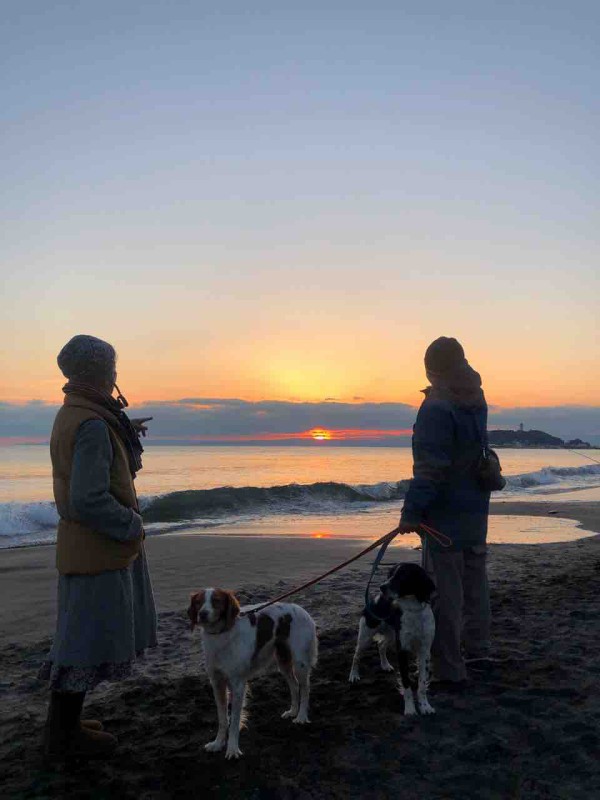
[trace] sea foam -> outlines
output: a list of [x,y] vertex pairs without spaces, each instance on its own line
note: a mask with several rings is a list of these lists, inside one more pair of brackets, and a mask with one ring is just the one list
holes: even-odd
[[[189,523],[206,528],[236,523],[246,519],[282,514],[306,515],[313,514],[343,514],[380,504],[396,502],[403,500],[409,484],[408,479],[395,482],[383,482],[353,485],[335,482],[321,482],[310,484],[290,484],[266,487],[224,487],[171,492],[166,494],[141,497],[140,504],[145,523],[152,529],[182,527]],[[32,502],[0,502],[0,548],[54,540],[58,516],[54,503],[47,501]],[[553,486],[571,490],[600,484],[600,465],[588,465],[578,467],[546,467],[536,471],[507,477],[507,486],[503,494],[497,493],[494,497],[519,494],[530,494],[540,488]]]
[[590,485],[595,480],[600,479],[600,465],[587,465],[579,467],[545,467],[537,471],[507,477],[507,489],[518,490],[561,484],[565,488],[571,488],[575,489]]

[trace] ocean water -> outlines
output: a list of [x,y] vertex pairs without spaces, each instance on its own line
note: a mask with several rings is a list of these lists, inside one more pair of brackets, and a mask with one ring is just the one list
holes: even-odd
[[[146,446],[143,468],[136,481],[148,534],[173,531],[239,533],[258,535],[358,535],[367,528],[378,536],[395,525],[411,474],[412,460],[410,448],[338,447],[317,444],[309,447],[199,447]],[[0,548],[54,541],[57,516],[52,499],[51,469],[47,446],[21,445],[0,448]],[[585,455],[600,461],[600,450],[583,451],[502,449],[500,453],[508,487],[494,497],[501,499],[547,498],[549,494],[600,486],[600,464],[593,464]],[[554,536],[546,526],[546,541]]]

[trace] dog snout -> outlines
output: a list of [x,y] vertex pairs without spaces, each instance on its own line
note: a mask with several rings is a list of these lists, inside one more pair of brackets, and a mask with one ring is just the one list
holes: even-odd
[[209,613],[205,610],[201,610],[198,615],[198,620],[199,618],[200,623],[204,623],[208,622],[209,617]]

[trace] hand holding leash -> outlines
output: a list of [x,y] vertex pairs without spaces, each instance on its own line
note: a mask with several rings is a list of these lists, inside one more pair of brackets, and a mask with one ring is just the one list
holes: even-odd
[[422,536],[427,535],[436,540],[441,545],[444,547],[450,547],[453,543],[450,537],[435,529],[423,522],[417,523],[409,523],[401,521],[396,529],[396,533],[400,535],[404,535],[408,533],[416,533]]
[[399,535],[403,535],[414,532],[417,533],[419,532],[419,524],[414,524],[403,522],[401,521],[398,526],[396,530]]

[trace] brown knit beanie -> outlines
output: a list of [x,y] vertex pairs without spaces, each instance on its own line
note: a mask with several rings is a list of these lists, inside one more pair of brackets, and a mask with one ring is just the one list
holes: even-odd
[[442,336],[432,342],[427,349],[425,355],[424,359],[426,371],[431,373],[442,374],[451,372],[465,364],[465,356],[463,348],[459,342],[454,338]]

